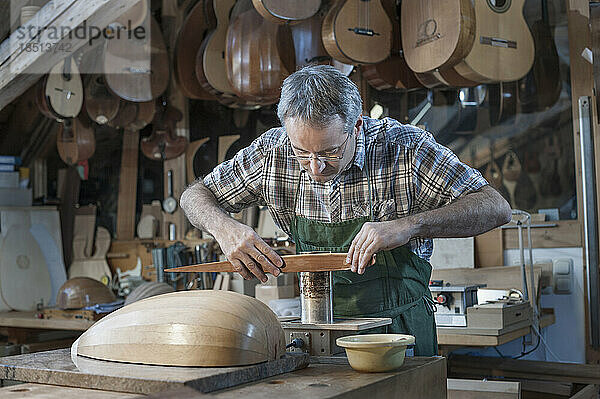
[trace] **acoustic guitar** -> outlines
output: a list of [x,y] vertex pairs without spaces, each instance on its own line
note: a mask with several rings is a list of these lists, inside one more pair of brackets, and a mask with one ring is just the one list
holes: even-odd
[[175,44],[174,67],[175,79],[179,88],[184,96],[192,99],[205,100],[214,100],[214,96],[205,90],[200,84],[196,76],[196,56],[203,41],[210,29],[214,29],[216,25],[216,20],[213,12],[213,8],[208,4],[211,0],[200,0],[195,5],[187,16],[179,33]]
[[77,65],[74,59],[69,56],[54,66],[48,75],[45,87],[45,95],[47,98],[47,106],[60,118],[74,118],[79,114],[83,106],[84,97],[83,84]]
[[120,39],[106,40],[104,52],[104,67],[106,82],[111,91],[125,100],[135,102],[145,102],[153,100],[160,96],[167,88],[170,74],[169,69],[169,59],[163,37],[159,26],[155,19],[149,13],[151,31],[151,35],[145,35],[140,39],[136,36],[122,35]]
[[59,126],[57,137],[57,147],[60,158],[68,165],[75,165],[82,161],[89,159],[94,154],[96,145],[93,127],[88,126],[77,117],[72,119],[65,119]]
[[454,66],[455,70],[465,78],[474,81],[483,82],[516,81],[525,76],[532,66],[534,59],[534,42],[526,22],[523,16],[523,8],[525,0],[480,0],[474,2],[476,23],[475,39],[471,50],[463,60]]
[[381,62],[390,56],[392,45],[392,24],[380,0],[337,0],[327,14],[323,22],[322,35],[325,48],[332,57],[344,63],[351,64],[372,64]]
[[85,86],[85,104],[88,115],[92,120],[101,125],[108,123],[115,118],[119,110],[119,106],[120,102],[119,98],[111,93],[106,86],[103,75],[99,74],[95,74],[90,76]]
[[292,36],[288,26],[275,24],[262,17],[252,5],[251,0],[238,0],[232,12],[231,21],[227,31],[225,56],[227,75],[235,94],[243,100],[265,105],[277,102],[279,97],[281,84],[288,75],[295,70],[295,56]]
[[413,71],[409,68],[403,54],[401,36],[400,21],[395,0],[382,0],[382,4],[392,24],[392,46],[390,58],[375,64],[366,64],[361,66],[362,75],[372,87],[378,90],[393,89],[408,89],[417,88],[422,86],[415,76]]
[[318,12],[321,5],[321,0],[305,0],[301,1],[293,0],[251,0],[254,6],[260,15],[274,23],[283,24],[289,22],[298,21],[310,18]]
[[402,44],[406,61],[409,67],[417,73],[431,72],[441,68],[453,66],[463,59],[471,50],[475,37],[475,11],[471,0],[403,0],[401,6]]
[[152,134],[148,137],[141,139],[141,149],[143,154],[148,158],[154,160],[166,160],[176,158],[184,152],[187,146],[188,142],[186,138],[175,134],[175,124],[183,118],[182,113],[177,109],[171,106],[167,106],[163,101],[161,109],[157,110],[156,114],[153,121],[153,127]]

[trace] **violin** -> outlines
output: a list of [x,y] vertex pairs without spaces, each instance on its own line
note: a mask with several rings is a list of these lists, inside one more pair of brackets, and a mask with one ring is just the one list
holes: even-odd
[[188,144],[188,140],[184,137],[175,135],[175,127],[177,122],[183,119],[183,114],[176,107],[168,106],[164,100],[161,107],[156,110],[156,114],[153,120],[153,127],[152,134],[148,137],[141,139],[141,149],[143,154],[148,158],[154,160],[167,160],[175,158],[184,153]]

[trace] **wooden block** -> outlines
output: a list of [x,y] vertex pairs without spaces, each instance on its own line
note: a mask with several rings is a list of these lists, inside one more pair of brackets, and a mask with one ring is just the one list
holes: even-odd
[[475,260],[474,237],[468,237],[466,238],[437,238],[433,240],[434,250],[430,262],[434,269],[465,268],[475,268]]
[[45,319],[79,320],[97,321],[106,315],[108,313],[101,313],[99,314],[91,310],[76,309],[74,310],[65,310],[54,308],[47,308],[43,310],[44,318]]
[[476,267],[491,267],[503,265],[503,236],[502,231],[499,227],[488,232],[475,237],[475,261]]
[[255,288],[255,298],[263,302],[268,305],[271,300],[287,298],[294,298],[294,286],[290,285],[286,286],[269,286],[257,285]]
[[521,399],[521,388],[519,382],[482,381],[477,380],[457,379],[447,379],[447,399]]
[[503,329],[514,324],[518,324],[524,322],[531,322],[533,312],[529,302],[511,305],[503,303],[483,304],[474,306],[467,308],[467,323],[468,327],[481,328],[492,328]]

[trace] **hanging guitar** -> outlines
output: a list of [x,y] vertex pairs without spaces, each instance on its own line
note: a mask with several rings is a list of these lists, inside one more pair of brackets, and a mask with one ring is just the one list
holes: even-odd
[[380,0],[337,0],[329,11],[323,22],[322,33],[324,46],[330,55],[339,61],[349,64],[373,64],[384,60],[390,56],[392,45],[392,23],[382,5]]
[[149,137],[146,137],[141,140],[141,149],[143,154],[148,158],[154,160],[167,160],[175,158],[182,154],[186,149],[188,142],[186,138],[175,134],[175,124],[183,118],[183,114],[176,108],[167,105],[166,101],[162,101],[161,105],[157,111],[152,124],[153,128],[152,133]]
[[375,64],[366,64],[361,66],[362,75],[372,87],[378,90],[393,89],[409,89],[422,87],[414,75],[414,73],[407,65],[402,48],[400,21],[395,0],[382,0],[382,4],[392,24],[392,46],[390,58]]
[[475,11],[471,0],[403,0],[401,6],[401,16],[402,44],[406,61],[409,67],[414,71],[418,73],[432,72],[445,67],[452,67],[468,55],[475,39]]
[[305,0],[301,1],[293,0],[251,0],[254,6],[260,15],[274,23],[283,24],[303,20],[310,18],[318,12],[321,5],[321,0]]
[[475,28],[475,39],[469,54],[453,67],[463,77],[472,81],[483,82],[516,81],[525,76],[532,66],[534,59],[534,43],[528,26],[523,15],[524,0],[479,0],[474,2],[476,23]]

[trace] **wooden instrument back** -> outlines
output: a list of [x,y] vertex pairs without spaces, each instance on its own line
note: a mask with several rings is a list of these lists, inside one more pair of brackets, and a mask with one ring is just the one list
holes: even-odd
[[401,6],[401,16],[402,44],[406,61],[410,68],[417,73],[430,72],[440,68],[453,66],[464,58],[471,50],[475,36],[475,12],[471,0],[403,0]]
[[101,125],[105,124],[114,119],[117,114],[119,109],[120,99],[111,93],[106,86],[103,75],[96,74],[91,76],[90,76],[85,87],[85,104],[88,115],[92,120]]
[[500,124],[512,118],[514,123],[514,118],[517,112],[517,82],[501,82],[497,84],[488,85],[489,112],[490,118],[490,124],[495,125]]
[[116,298],[112,291],[105,285],[99,281],[88,277],[78,277],[67,280],[58,291],[56,302],[57,306],[61,309],[80,309],[89,306],[93,306],[97,304],[114,302]]
[[168,106],[158,110],[153,122],[153,130],[151,136],[141,139],[141,149],[143,154],[150,159],[155,160],[163,160],[176,158],[184,152],[187,146],[188,142],[186,138],[175,134],[175,124],[182,119],[183,115],[179,110],[173,107]]
[[62,123],[59,124],[59,128],[57,136],[57,147],[60,158],[68,165],[75,165],[81,161],[89,159],[95,151],[95,147],[96,143],[93,128],[89,126],[85,126],[85,124],[77,118],[67,119]]
[[331,56],[340,61],[349,64],[370,64],[383,61],[390,55],[392,44],[392,23],[381,4],[380,0],[336,0],[323,22],[322,33],[324,45]]
[[72,356],[80,355],[102,360],[172,366],[228,367],[254,364],[277,359],[285,353],[285,336],[277,317],[269,307],[255,298],[227,291],[195,290],[163,294],[135,302],[113,312],[101,319],[80,336],[71,349]]
[[295,59],[293,41],[289,27],[282,25],[277,25],[261,17],[252,5],[251,0],[238,0],[232,14],[231,20],[226,39],[227,44],[225,54],[228,78],[236,95],[244,100],[264,104],[275,103],[278,99],[282,82],[295,68]]
[[155,99],[165,91],[169,82],[169,59],[163,37],[159,26],[153,17],[149,16],[151,29],[150,35],[147,34],[139,40],[136,36],[122,35],[120,39],[115,38],[110,40],[106,40],[104,64],[107,85],[115,94],[126,100],[134,102],[146,102]]
[[484,82],[515,81],[526,75],[533,63],[534,57],[534,46],[533,39],[523,15],[524,0],[517,0],[505,1],[503,5],[493,9],[489,1],[474,1],[476,22],[475,38],[472,49],[466,57],[455,66],[456,71],[464,77],[473,81]]
[[252,0],[254,6],[260,15],[274,23],[283,24],[289,22],[302,20],[310,18],[317,13],[321,5],[321,0],[305,0],[301,1],[293,0]]
[[208,32],[216,26],[215,18],[212,14],[212,7],[207,3],[211,0],[200,0],[192,9],[186,18],[178,36],[175,47],[174,64],[174,71],[177,84],[182,93],[187,97],[193,99],[208,100],[215,98],[201,86],[196,76],[196,54]]

